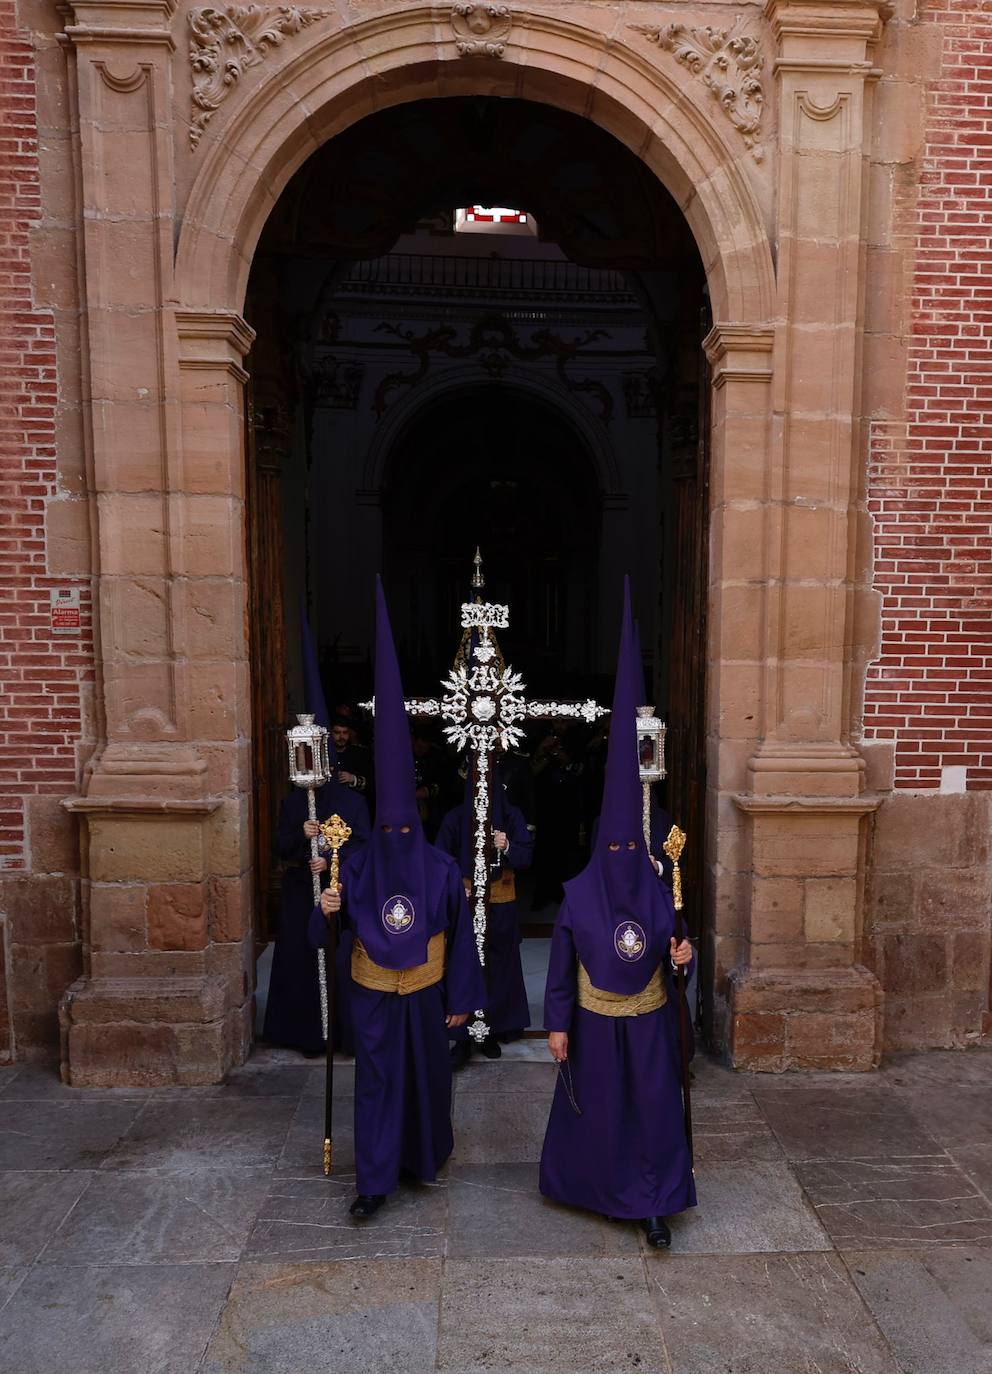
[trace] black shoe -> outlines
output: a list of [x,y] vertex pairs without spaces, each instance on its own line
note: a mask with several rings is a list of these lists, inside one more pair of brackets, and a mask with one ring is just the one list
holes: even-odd
[[497,1037],[491,1033],[481,1042],[480,1051],[488,1060],[495,1060],[501,1058],[502,1050]]
[[358,1195],[349,1209],[352,1216],[361,1219],[366,1219],[371,1217],[378,1211],[385,1201],[385,1195]]
[[452,1042],[449,1053],[450,1065],[453,1072],[462,1068],[469,1062],[472,1051],[471,1042],[467,1039]]
[[648,1244],[655,1248],[668,1249],[671,1245],[671,1232],[664,1218],[655,1216],[644,1219],[641,1224],[646,1233]]

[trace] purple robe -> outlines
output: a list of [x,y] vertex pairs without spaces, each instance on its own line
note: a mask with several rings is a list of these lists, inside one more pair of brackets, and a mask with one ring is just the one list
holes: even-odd
[[[484,1003],[487,1023],[494,1034],[504,1041],[518,1038],[530,1024],[529,1006],[520,959],[520,934],[518,908],[515,901],[489,904],[487,920],[486,961],[484,969],[486,992]],[[530,867],[535,840],[522,813],[503,799],[500,816],[494,819],[495,825],[506,833],[509,845],[502,865],[515,872]],[[463,826],[465,809],[463,804],[446,813],[434,844],[460,863],[463,878],[472,878],[472,862],[466,851]],[[468,1034],[467,1028],[455,1028],[448,1033],[452,1039],[466,1039]]]
[[[669,1216],[697,1204],[684,1124],[677,1019],[670,1014],[676,993],[668,959],[664,960],[669,1003],[656,1011],[633,1017],[609,1017],[578,1007],[576,992],[577,959],[571,931],[571,919],[567,899],[557,920],[552,941],[545,1005],[545,1026],[569,1033],[568,1058],[558,1077],[540,1165],[540,1192],[554,1201],[623,1219],[638,1220],[653,1216]],[[576,1113],[565,1090],[570,1070],[572,1090],[582,1115]]]
[[[275,933],[272,967],[262,1037],[271,1044],[299,1049],[307,1054],[318,1054],[324,1049],[317,957],[307,935],[308,918],[313,906],[313,887],[309,864],[311,856],[310,841],[302,834],[307,815],[307,798],[304,790],[295,788],[282,802],[277,833],[277,850],[285,865],[282,877],[280,910]],[[354,856],[369,839],[370,824],[365,802],[353,792],[333,781],[316,791],[317,819],[324,820],[337,813],[352,827],[352,836],[341,851],[343,862]],[[350,1010],[350,935],[339,943],[333,1002],[335,1046],[345,1053],[353,1053]],[[321,886],[327,886],[327,871],[321,875]]]
[[[356,1063],[354,1117],[357,1187],[359,1194],[388,1195],[397,1189],[401,1170],[432,1182],[452,1151],[451,1077],[445,1016],[473,1011],[484,999],[484,985],[475,946],[473,929],[457,865],[435,850],[431,858],[448,867],[445,880],[425,927],[428,938],[443,930],[447,937],[445,979],[431,987],[406,995],[377,991],[352,983],[352,1008]],[[310,922],[311,941],[317,945],[325,938],[326,922],[318,907],[312,910]],[[348,885],[344,884],[345,917],[350,925],[359,924],[347,911]]]
[[[545,1001],[545,1024],[549,1032],[568,1032],[567,1063],[560,1068],[542,1155],[539,1188],[550,1199],[624,1219],[664,1217],[696,1204],[681,1098],[678,1023],[671,1010],[675,992],[670,976],[670,943],[676,924],[672,896],[650,860],[642,829],[643,794],[639,778],[635,715],[644,680],[633,629],[627,580],[600,821],[588,865],[567,887],[553,934]],[[608,1016],[577,1005],[577,972],[580,960],[594,988],[626,998],[643,992],[661,967],[670,1002],[654,1011],[635,1016]],[[567,1086],[572,1089],[579,1111],[570,1103]]]

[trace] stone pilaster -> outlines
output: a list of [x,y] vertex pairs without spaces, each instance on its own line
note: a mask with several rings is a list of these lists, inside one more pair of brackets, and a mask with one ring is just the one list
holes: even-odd
[[[248,865],[248,768],[236,724],[247,697],[244,595],[242,422],[238,363],[252,336],[241,321],[188,323],[186,334],[198,338],[191,356],[180,359],[172,277],[175,219],[172,0],[79,0],[64,33],[78,106],[78,173],[82,210],[81,290],[88,403],[88,482],[95,506],[94,598],[98,648],[100,741],[79,795],[64,802],[82,826],[85,914],[85,975],[66,993],[61,1009],[64,1072],[75,1084],[213,1082],[247,1053],[252,982],[243,877]],[[196,391],[184,395],[185,369],[203,365]],[[211,427],[211,444],[197,448],[196,427]]]
[[861,964],[866,822],[878,799],[864,795],[864,763],[850,742],[851,686],[863,282],[863,186],[873,45],[880,32],[879,6],[862,0],[770,0],[765,10],[779,48],[775,66],[779,109],[778,204],[778,295],[768,481],[756,532],[763,567],[749,602],[762,670],[755,698],[761,738],[747,762],[745,783],[735,800],[749,832],[750,871],[740,962],[729,982],[734,1063],[753,1068],[827,1067],[868,1068],[878,1062],[878,982]]

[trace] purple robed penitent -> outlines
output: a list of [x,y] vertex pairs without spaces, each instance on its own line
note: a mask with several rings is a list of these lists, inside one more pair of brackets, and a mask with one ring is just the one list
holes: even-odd
[[[485,1019],[494,1034],[504,1040],[518,1038],[530,1024],[529,1006],[521,964],[519,916],[516,900],[489,904],[487,919],[485,979],[486,986]],[[493,778],[491,823],[494,828],[507,834],[508,848],[502,860],[503,866],[515,872],[529,867],[533,856],[534,838],[521,811],[507,801],[499,772]],[[443,820],[435,840],[436,846],[458,861],[463,878],[472,880],[475,844],[473,829],[474,816],[470,780],[463,803],[449,811]],[[452,1039],[465,1039],[468,1034],[467,1028],[456,1028],[449,1033]]]
[[[317,955],[308,937],[308,924],[313,905],[313,885],[309,865],[312,850],[302,828],[308,817],[306,791],[295,787],[280,808],[277,833],[277,850],[283,866],[279,915],[275,932],[272,965],[262,1037],[271,1044],[295,1048],[317,1055],[324,1048]],[[317,819],[323,822],[336,813],[351,827],[351,836],[341,852],[342,861],[358,853],[369,837],[370,823],[365,799],[332,778],[315,793]],[[344,1053],[353,1053],[350,1000],[350,935],[339,941],[334,978],[333,1013],[334,1045]],[[300,624],[305,700],[317,723],[328,727],[329,719],[318,667],[317,656],[304,609],[301,603]],[[328,748],[332,765],[336,765],[336,751],[329,735]],[[326,870],[320,879],[323,887],[329,879]]]
[[[636,1016],[612,1017],[578,1006],[576,969],[581,961],[595,989],[625,995],[642,992],[660,966],[667,981],[669,999],[675,996],[669,954],[675,922],[671,895],[651,864],[643,838],[635,720],[641,670],[635,654],[627,586],[600,823],[589,865],[565,887],[565,898],[554,929],[545,1000],[545,1024],[549,1031],[568,1031],[568,1069],[559,1074],[539,1170],[541,1193],[554,1200],[627,1220],[670,1215],[696,1204],[681,1101],[677,1023],[667,1007]],[[568,1074],[579,1114],[570,1102],[566,1086]]]
[[[262,1037],[271,1044],[296,1048],[308,1054],[319,1054],[324,1047],[316,951],[308,937],[308,924],[313,905],[313,887],[309,864],[311,855],[310,842],[304,835],[303,826],[308,817],[306,792],[295,788],[280,808],[276,847],[284,865],[281,883],[281,897]],[[341,853],[344,863],[368,841],[370,826],[365,800],[333,780],[316,791],[317,816],[321,822],[338,813],[353,831]],[[339,941],[334,998],[334,1043],[343,1053],[353,1053],[350,1005],[350,967],[351,937]],[[326,885],[328,874],[321,875],[322,885]]]
[[[426,841],[417,810],[413,758],[397,658],[382,588],[377,582],[375,689],[376,737],[376,815],[370,843],[345,868],[342,904],[347,924],[375,964],[394,970],[413,968],[427,961],[429,938],[444,931],[447,945],[445,979],[430,987],[405,995],[352,985],[352,1020],[355,1042],[355,1137],[357,1184],[359,1194],[389,1194],[397,1188],[401,1169],[432,1181],[452,1150],[451,1080],[445,1015],[466,1013],[481,1005],[485,990],[458,864]],[[311,938],[316,944],[324,939],[325,920],[316,908],[310,920]]]

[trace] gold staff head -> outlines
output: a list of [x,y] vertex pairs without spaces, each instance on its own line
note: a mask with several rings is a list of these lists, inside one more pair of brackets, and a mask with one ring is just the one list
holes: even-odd
[[673,866],[673,897],[675,909],[680,911],[683,907],[683,898],[680,865],[680,859],[688,837],[677,825],[673,825],[666,840],[663,845],[663,850],[672,862]]

